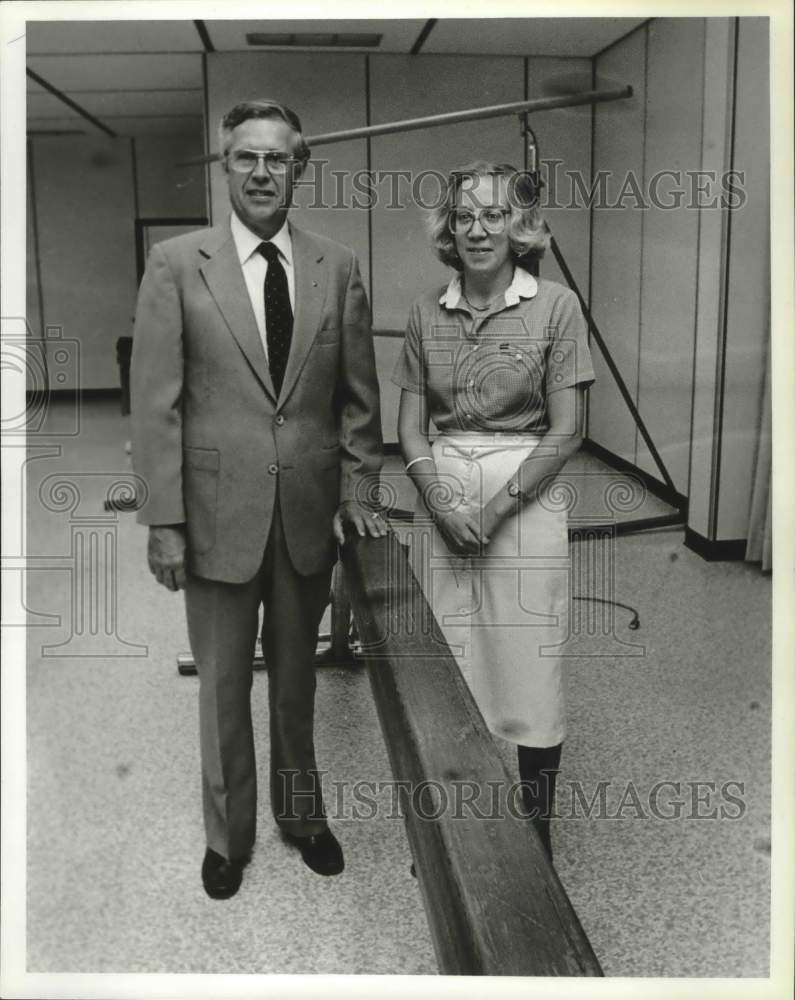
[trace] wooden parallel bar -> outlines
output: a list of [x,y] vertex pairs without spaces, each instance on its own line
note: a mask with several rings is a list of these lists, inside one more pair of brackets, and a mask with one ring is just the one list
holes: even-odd
[[[508,805],[511,790],[517,791],[414,577],[403,546],[392,532],[382,539],[350,537],[341,551],[345,577],[379,718],[396,782],[406,790],[402,805],[439,969],[445,975],[602,976],[601,968],[553,867],[549,863],[531,824]],[[415,795],[423,787],[428,795]]]
[[[569,541],[579,541],[584,537],[589,540],[596,531],[606,532],[612,531],[615,536],[622,536],[659,528],[684,524],[686,519],[682,512],[675,513],[631,520],[605,522],[600,524],[572,525],[568,526],[568,535]],[[412,523],[414,519],[414,511],[398,508],[391,508],[388,513],[389,520]]]

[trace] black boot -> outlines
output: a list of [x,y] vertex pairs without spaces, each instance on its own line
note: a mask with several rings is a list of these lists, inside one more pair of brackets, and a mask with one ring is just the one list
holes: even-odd
[[559,772],[562,744],[551,747],[542,748],[517,745],[519,772],[525,809],[534,825],[550,862],[553,860],[550,831],[550,819],[554,810],[556,777]]

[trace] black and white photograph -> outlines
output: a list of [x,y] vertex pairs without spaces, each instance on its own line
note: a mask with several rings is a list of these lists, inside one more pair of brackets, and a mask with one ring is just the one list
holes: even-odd
[[791,997],[793,990],[793,426],[793,10],[780,0],[734,5],[519,3],[421,6],[319,5],[139,2],[5,3],[2,10],[2,895],[0,996],[21,998],[357,995]]

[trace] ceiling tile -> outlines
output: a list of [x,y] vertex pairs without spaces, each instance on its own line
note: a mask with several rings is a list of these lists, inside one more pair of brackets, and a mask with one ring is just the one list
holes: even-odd
[[[135,117],[107,118],[104,123],[121,137],[148,135],[165,135],[172,136],[193,133],[200,144],[203,139],[203,121],[201,117]],[[28,124],[28,135],[33,137],[48,132],[66,131],[70,132],[77,131],[89,136],[100,136],[102,132],[85,119],[78,118],[53,117],[31,120]]]
[[[127,129],[126,135],[168,132],[182,123],[201,119],[203,82],[201,43],[192,21],[105,21],[87,22],[29,22],[27,36],[29,68],[115,130]],[[440,19],[424,42],[422,54],[589,57],[642,22],[641,18],[481,18],[477,19]],[[259,64],[256,54],[269,51],[247,45],[246,34],[250,32],[379,33],[384,36],[378,51],[389,54],[386,58],[406,57],[425,24],[425,20],[304,20],[205,21],[208,31],[217,51],[245,51]],[[33,126],[64,123],[73,128],[80,116],[32,80],[27,80],[28,117]],[[333,56],[284,49],[266,59],[269,69],[277,74],[279,60],[308,59],[308,77],[315,81],[334,68],[319,69]],[[455,72],[467,73],[465,60]],[[417,61],[418,73],[424,61],[421,55]]]
[[191,91],[113,92],[82,94],[69,93],[86,111],[102,120],[107,116],[118,116],[133,117],[159,115],[203,115],[203,93],[200,89]]
[[170,136],[192,132],[199,137],[198,141],[203,142],[204,130],[203,119],[199,117],[155,117],[149,118],[137,117],[109,118],[106,122],[121,136],[156,135],[166,135]]
[[27,105],[27,119],[54,117],[79,117],[79,113],[71,108],[58,98],[42,90],[41,92],[28,94],[26,99]]
[[29,68],[58,89],[66,92],[95,90],[182,89],[203,88],[201,56],[197,54],[160,54],[65,56],[33,56],[27,60]]
[[535,56],[550,56],[589,57],[634,28],[645,20],[640,18],[492,18],[488,19],[439,19],[422,47],[422,53],[503,54]]
[[52,119],[42,119],[28,124],[27,131],[27,136],[33,139],[37,136],[70,135],[98,135],[99,131],[88,122],[77,119],[56,118]]
[[26,45],[28,54],[56,53],[165,52],[203,52],[203,45],[192,20],[129,20],[74,21],[60,20],[56,21],[28,21],[27,26]]
[[[642,18],[529,18],[439,18],[423,45],[422,51],[470,54],[512,54],[546,56],[591,56],[642,22]],[[172,20],[28,21],[26,45],[29,55],[79,53],[107,54],[112,53],[203,52],[203,45],[192,19]],[[253,32],[279,33],[377,33],[383,36],[378,52],[409,52],[426,23],[424,19],[329,19],[218,20],[204,19],[205,24],[215,49],[219,51],[257,50],[247,44],[246,35]]]

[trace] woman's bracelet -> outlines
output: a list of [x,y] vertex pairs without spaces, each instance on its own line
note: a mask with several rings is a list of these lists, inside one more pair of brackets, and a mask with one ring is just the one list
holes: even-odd
[[429,461],[433,462],[435,460],[430,456],[420,456],[407,463],[405,467],[406,473],[414,465],[420,462],[425,461]]

